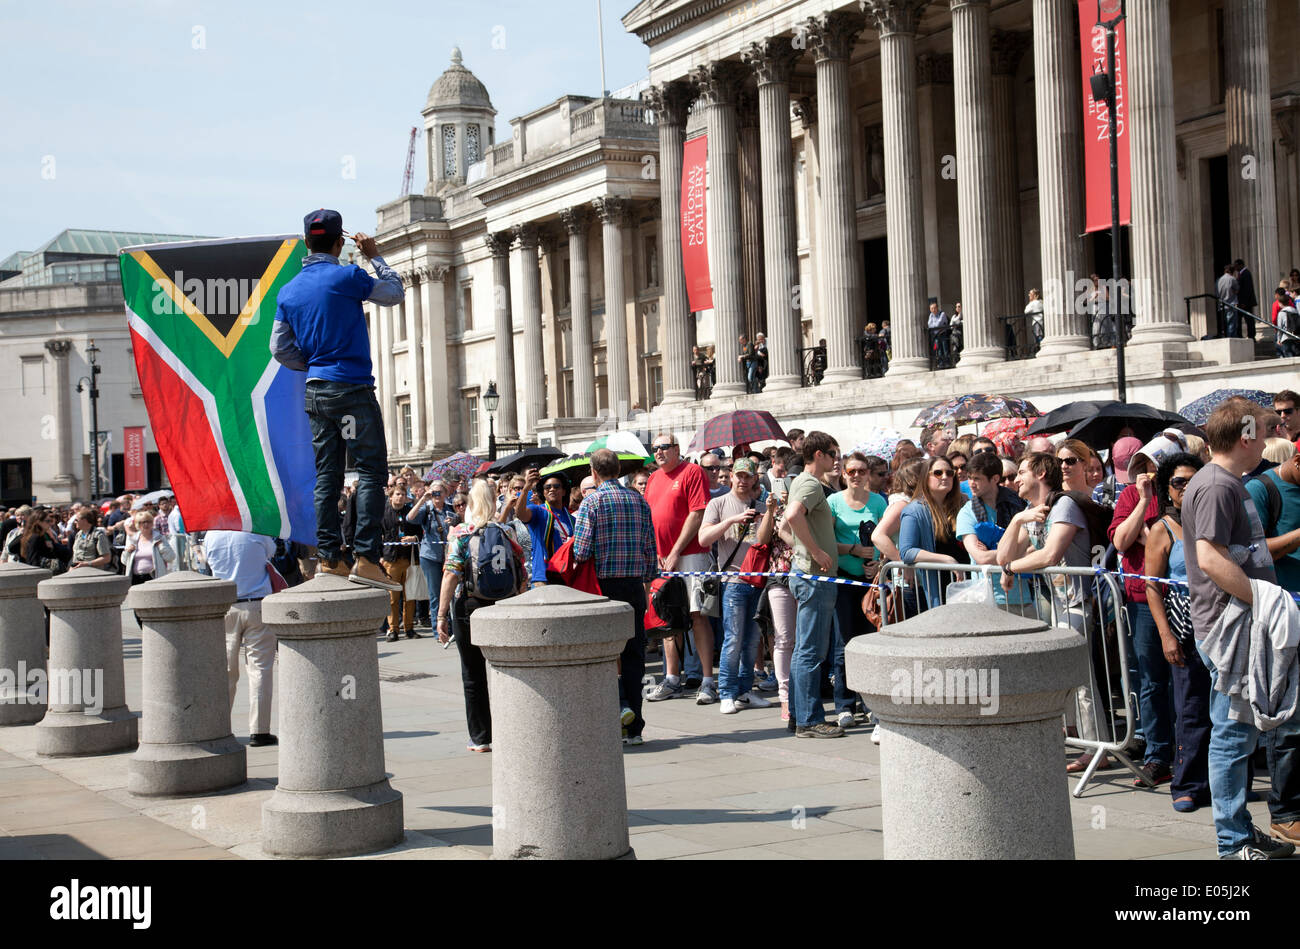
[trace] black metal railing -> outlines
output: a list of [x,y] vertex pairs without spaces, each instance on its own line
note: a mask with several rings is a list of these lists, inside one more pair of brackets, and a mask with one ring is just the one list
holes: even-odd
[[825,344],[809,347],[803,347],[798,350],[801,364],[801,387],[810,387],[820,385],[825,373],[827,365],[827,356]]
[[1040,349],[1044,323],[1042,314],[1033,314],[1021,313],[997,317],[1004,325],[1004,343],[1007,362],[1034,358]]
[[[1239,306],[1224,301],[1213,294],[1203,293],[1184,297],[1186,317],[1190,329],[1192,325],[1193,301],[1208,300],[1213,302],[1214,326],[1210,325],[1210,311],[1208,307],[1203,309],[1207,332],[1201,336],[1202,339],[1241,338],[1241,327],[1258,325],[1272,328],[1277,334],[1278,354],[1284,356],[1300,356],[1300,320],[1290,326],[1274,325],[1270,319],[1258,316]],[[1253,323],[1243,323],[1242,320],[1249,320]],[[1233,316],[1237,321],[1234,327]]]
[[936,371],[954,368],[959,359],[960,333],[955,333],[951,327],[928,328],[929,355],[930,371]]

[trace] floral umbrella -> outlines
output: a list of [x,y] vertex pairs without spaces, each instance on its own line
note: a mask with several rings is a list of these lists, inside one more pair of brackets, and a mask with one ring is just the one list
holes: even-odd
[[1030,423],[1029,419],[1016,417],[996,419],[988,423],[979,434],[993,441],[1000,455],[1007,456],[1013,456],[1016,443],[1024,440]]
[[1207,395],[1192,401],[1178,409],[1178,414],[1197,426],[1204,426],[1213,410],[1221,403],[1232,397],[1242,397],[1271,410],[1274,395],[1261,390],[1237,388],[1226,388],[1217,390]]
[[439,478],[450,472],[454,472],[463,480],[467,481],[473,477],[483,462],[479,457],[466,452],[457,453],[434,462],[424,477],[425,482],[430,482]]
[[876,428],[870,431],[862,442],[855,446],[852,451],[871,456],[876,456],[887,460],[891,460],[899,442],[904,436],[900,433],[891,429]]
[[1013,417],[1022,418],[1034,418],[1042,414],[1027,400],[993,394],[976,393],[958,396],[937,404],[921,412],[912,425],[925,428],[937,424],[980,422],[993,419]]

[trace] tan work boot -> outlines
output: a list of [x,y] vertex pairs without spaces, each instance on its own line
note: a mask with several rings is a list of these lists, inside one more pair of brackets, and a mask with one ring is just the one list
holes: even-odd
[[393,580],[381,566],[357,555],[354,566],[348,578],[353,582],[386,590],[392,592],[399,592],[403,589],[402,585]]
[[318,563],[317,572],[327,574],[348,578],[350,575],[350,570],[346,564],[340,560],[323,560]]

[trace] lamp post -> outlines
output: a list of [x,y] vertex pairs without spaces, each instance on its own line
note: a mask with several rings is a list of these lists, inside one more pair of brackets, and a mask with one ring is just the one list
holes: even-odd
[[88,380],[84,377],[78,380],[76,390],[79,394],[84,389],[83,382],[88,384],[92,415],[91,456],[92,481],[90,499],[92,503],[100,490],[100,481],[97,407],[99,393],[97,378],[103,369],[97,365],[97,357],[101,350],[95,346],[93,339],[89,339],[86,354],[90,367],[91,374]]
[[1117,303],[1120,262],[1120,217],[1118,151],[1116,107],[1117,102],[1116,29],[1126,16],[1126,0],[1098,0],[1097,26],[1106,30],[1107,65],[1105,73],[1094,73],[1090,81],[1094,99],[1105,102],[1107,107],[1111,195],[1112,293],[1108,294],[1107,305],[1115,327],[1118,401],[1126,403],[1125,342],[1125,326]]
[[486,392],[483,397],[484,405],[489,417],[488,460],[495,462],[497,457],[496,443],[494,429],[494,415],[499,406],[500,397],[495,388],[495,381],[490,381]]

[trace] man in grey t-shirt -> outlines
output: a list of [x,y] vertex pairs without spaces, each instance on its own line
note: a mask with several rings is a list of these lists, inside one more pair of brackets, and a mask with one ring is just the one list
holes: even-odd
[[1219,856],[1224,859],[1267,859],[1291,856],[1300,837],[1300,803],[1290,771],[1300,736],[1295,719],[1263,735],[1269,750],[1270,775],[1274,784],[1272,838],[1253,826],[1246,802],[1248,786],[1247,761],[1262,736],[1252,723],[1230,719],[1230,697],[1216,688],[1218,671],[1201,645],[1230,596],[1252,604],[1251,580],[1276,582],[1259,516],[1239,477],[1261,463],[1266,434],[1277,417],[1244,398],[1231,398],[1216,408],[1204,426],[1212,460],[1188,483],[1181,511],[1193,626],[1199,653],[1210,676],[1209,711],[1211,726],[1208,762],[1210,788]]

